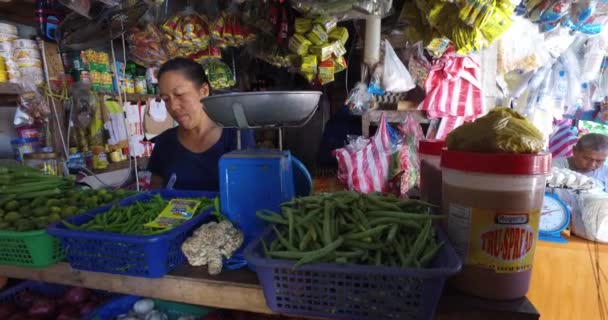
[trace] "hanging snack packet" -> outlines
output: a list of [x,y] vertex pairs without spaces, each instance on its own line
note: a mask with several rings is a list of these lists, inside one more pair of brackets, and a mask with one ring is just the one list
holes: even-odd
[[346,52],[346,48],[342,45],[342,43],[338,41],[336,41],[332,44],[333,50],[333,55],[337,57],[345,55],[347,51]]
[[325,85],[326,84],[334,81],[334,64],[332,60],[327,60],[321,62],[318,67],[318,79],[321,85]]
[[232,19],[232,28],[234,40],[234,45],[236,46],[240,46],[244,45],[245,41],[242,28],[238,18],[237,16],[233,16]]
[[316,55],[319,60],[322,61],[326,60],[330,58],[334,52],[334,44],[325,43],[321,45],[314,45],[310,46],[309,51],[311,54]]
[[288,48],[293,52],[297,53],[299,55],[304,55],[308,52],[309,48],[312,44],[307,38],[302,35],[298,34],[294,34],[290,39],[288,44]]
[[328,41],[328,35],[327,33],[322,26],[318,25],[314,25],[311,31],[306,34],[306,36],[312,43],[316,45],[320,45]]
[[328,36],[330,41],[337,41],[341,43],[343,45],[345,45],[349,37],[348,29],[344,27],[336,27],[330,32]]
[[224,19],[225,22],[222,34],[222,37],[224,41],[224,46],[234,46],[235,44],[233,32],[233,28],[232,30],[233,24],[231,23],[231,19],[227,14]]
[[496,8],[488,17],[484,24],[480,29],[485,39],[488,43],[492,43],[500,37],[507,29],[511,27],[512,23],[511,16],[514,10],[506,11]]
[[315,24],[317,24],[323,27],[327,33],[330,33],[337,25],[337,21],[335,18],[331,17],[319,17],[312,22]]
[[223,14],[219,14],[217,18],[211,25],[210,30],[210,34],[212,38],[218,40],[222,40],[222,36],[225,22]]
[[294,21],[295,28],[295,32],[301,34],[303,34],[309,32],[312,28],[312,21],[311,19],[303,18],[295,18],[295,23]]
[[334,66],[334,73],[338,73],[347,69],[348,66],[346,61],[343,56],[338,56],[340,57],[335,57],[333,58]]
[[549,8],[543,12],[539,19],[539,22],[552,22],[560,20],[564,16],[568,13],[571,5],[573,1],[571,0],[560,0],[551,4]]
[[317,73],[317,57],[313,55],[302,56],[302,62],[300,67],[300,71],[302,75],[304,75],[306,79],[308,79],[309,82],[313,81]]

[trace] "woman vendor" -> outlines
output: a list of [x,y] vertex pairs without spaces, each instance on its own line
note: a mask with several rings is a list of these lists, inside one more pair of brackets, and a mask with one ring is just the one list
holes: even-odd
[[[178,124],[175,128],[169,129],[154,139],[155,145],[147,169],[152,173],[151,188],[164,188],[174,176],[173,189],[219,191],[219,160],[222,155],[236,149],[237,143],[236,129],[221,128],[212,121],[203,109],[202,99],[210,95],[210,86],[202,65],[192,60],[184,58],[175,58],[164,63],[160,68],[158,74],[158,83],[160,96],[165,102],[169,113]],[[246,148],[255,146],[252,132],[244,132],[241,136],[242,148]]]
[[569,158],[559,158],[553,159],[553,167],[570,169],[590,177],[594,178],[601,183],[605,190],[608,186],[608,166],[604,165],[608,156],[608,136],[601,134],[591,133],[585,135],[580,138],[573,150],[573,156]]

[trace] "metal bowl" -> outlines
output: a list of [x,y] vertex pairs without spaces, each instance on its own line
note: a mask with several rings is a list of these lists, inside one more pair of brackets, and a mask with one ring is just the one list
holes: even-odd
[[204,109],[211,119],[222,127],[230,127],[244,129],[276,127],[296,127],[305,125],[313,116],[322,93],[317,91],[267,91],[262,92],[234,93],[210,96],[202,100]]

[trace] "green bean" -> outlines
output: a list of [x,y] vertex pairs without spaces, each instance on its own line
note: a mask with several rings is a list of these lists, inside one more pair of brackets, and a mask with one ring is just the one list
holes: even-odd
[[[370,204],[381,209],[382,210],[401,211],[402,209],[398,206],[394,204],[390,203],[384,202],[377,196],[373,195],[368,195],[367,198],[369,200]],[[372,207],[369,204],[368,207]]]
[[399,225],[392,225],[390,229],[387,238],[387,242],[392,242],[394,239],[396,235],[399,228]]
[[419,260],[419,262],[420,266],[424,267],[430,263],[431,261],[442,247],[444,244],[443,240],[442,242],[438,243],[432,248],[425,253]]
[[287,216],[288,220],[288,240],[290,244],[290,245],[294,246],[294,218],[293,214],[292,209],[288,208],[284,208],[283,213]]
[[338,237],[335,241],[318,250],[306,253],[308,254],[302,257],[301,257],[299,261],[293,266],[292,270],[296,269],[300,266],[304,264],[313,262],[320,259],[336,250],[337,248],[341,246],[344,241],[343,237]]
[[311,227],[301,240],[299,244],[299,250],[301,251],[305,251],[307,247],[309,242],[313,239],[314,230],[315,229]]
[[305,217],[301,218],[295,217],[297,225],[304,225],[311,222],[316,216],[317,215],[321,212],[321,208],[318,208],[311,210]]
[[379,234],[383,231],[389,226],[387,225],[381,225],[365,231],[356,233],[348,234],[343,237],[347,240],[359,240],[364,239],[369,237],[373,237]]
[[287,221],[279,215],[269,210],[261,210],[257,212],[256,211],[256,216],[259,218],[268,222],[282,224],[288,224],[288,221]]
[[405,265],[409,266],[413,264],[414,259],[418,256],[419,252],[426,241],[431,229],[432,221],[428,220],[421,231],[418,235],[408,254],[406,258]]
[[329,245],[332,241],[331,219],[330,215],[331,215],[332,206],[333,205],[326,201],[324,209],[323,231],[322,236],[323,234],[323,242],[325,246]]
[[287,239],[286,240],[279,230],[275,227],[277,226],[273,226],[273,228],[276,234],[277,238],[281,244],[289,250],[292,251],[297,251],[297,249],[289,243]]
[[407,213],[399,211],[370,211],[366,213],[371,216],[375,216],[386,217],[401,219],[419,220],[436,219],[440,219],[445,218],[445,215],[418,214],[420,213]]
[[375,265],[377,266],[381,266],[382,264],[382,254],[381,250],[376,250],[375,257],[374,256],[375,261]]
[[399,225],[413,229],[415,229],[419,230],[422,228],[418,221],[414,220],[414,221],[410,220],[394,218],[390,217],[376,217],[378,218],[374,218],[369,221],[370,225],[374,226],[375,225],[388,224]]

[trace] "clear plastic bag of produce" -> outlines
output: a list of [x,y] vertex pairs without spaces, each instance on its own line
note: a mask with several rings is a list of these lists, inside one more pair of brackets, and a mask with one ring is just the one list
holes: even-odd
[[493,109],[486,115],[473,122],[464,124],[453,131],[447,136],[446,143],[448,149],[456,151],[481,152],[488,153],[537,153],[544,149],[544,142],[542,133],[525,117],[511,109],[502,107]]
[[390,92],[405,92],[415,88],[416,85],[413,80],[409,72],[397,55],[388,40],[385,40],[385,51],[382,84],[385,91]]
[[368,92],[368,86],[364,83],[357,83],[354,88],[350,91],[348,99],[345,103],[349,108],[353,114],[360,115],[371,109],[371,106],[374,101],[374,98],[372,94]]
[[334,156],[338,159],[338,170],[337,177],[339,181],[348,187],[348,189],[363,193],[378,192],[388,192],[390,189],[389,181],[393,178],[391,175],[395,166],[395,156],[399,154],[400,138],[398,134],[394,129],[390,127],[384,115],[383,115],[380,121],[378,129],[375,135],[369,139],[361,137],[358,137],[345,147],[333,151]]
[[291,1],[292,7],[304,15],[312,17],[327,16],[333,17],[340,21],[356,19],[364,19],[369,15],[376,15],[384,17],[390,13],[392,8],[392,0],[295,0]]
[[423,131],[419,123],[415,120],[413,115],[410,113],[399,127],[399,131],[402,137],[398,154],[396,158],[397,162],[394,166],[392,184],[391,188],[399,197],[406,197],[411,189],[419,185],[420,173],[420,164],[417,149],[419,141],[424,137]]

